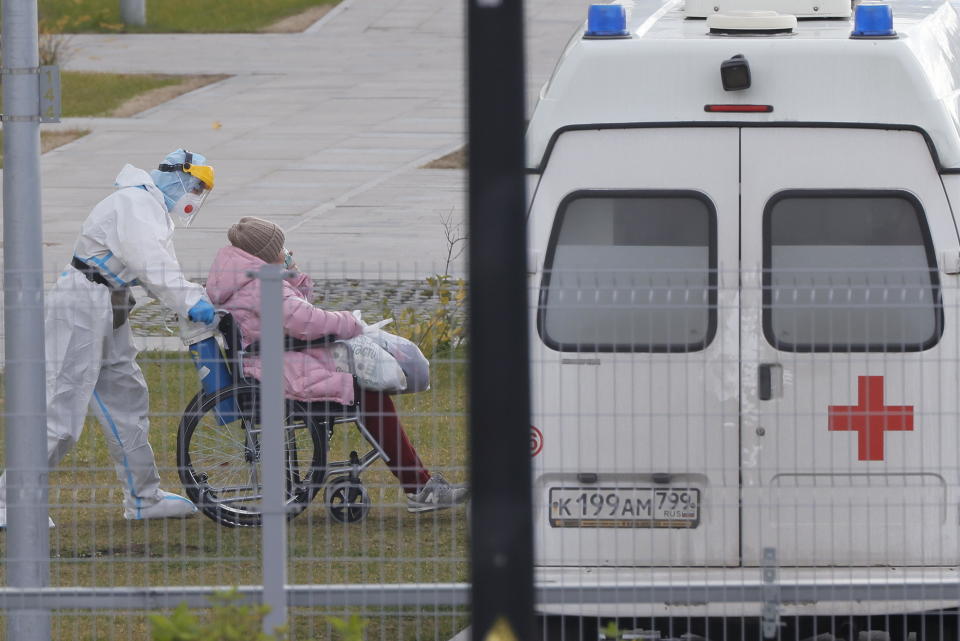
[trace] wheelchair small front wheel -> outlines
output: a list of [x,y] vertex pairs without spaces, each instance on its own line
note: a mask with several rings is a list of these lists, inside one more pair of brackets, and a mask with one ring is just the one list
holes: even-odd
[[342,475],[328,481],[326,492],[326,501],[328,512],[333,520],[340,523],[354,523],[363,520],[368,514],[371,503],[368,491],[359,481],[352,481],[347,475]]

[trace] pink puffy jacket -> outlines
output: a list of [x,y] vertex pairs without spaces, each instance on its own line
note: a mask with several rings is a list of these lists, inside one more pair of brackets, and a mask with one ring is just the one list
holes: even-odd
[[[264,261],[232,246],[226,246],[219,251],[212,265],[206,287],[210,299],[216,307],[228,310],[239,325],[244,347],[260,338],[260,280],[247,275],[247,271],[255,271],[264,265]],[[306,401],[327,400],[351,405],[354,398],[352,374],[335,371],[332,358],[325,348],[284,353],[284,389],[288,397]],[[328,312],[312,305],[312,280],[304,273],[283,283],[283,314],[285,335],[305,340],[318,339],[331,334],[338,338],[351,338],[362,333],[361,325],[349,311]],[[244,358],[245,375],[259,379],[261,375],[261,364],[258,358]]]

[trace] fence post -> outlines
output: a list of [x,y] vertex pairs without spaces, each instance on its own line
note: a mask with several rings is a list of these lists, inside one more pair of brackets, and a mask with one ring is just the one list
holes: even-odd
[[[5,369],[4,381],[7,485],[6,584],[12,588],[44,588],[49,582],[48,477],[46,446],[45,355],[43,327],[43,284],[40,171],[38,47],[37,0],[6,0],[2,3],[3,141],[4,161],[3,182]],[[12,610],[7,615],[7,638],[25,641],[47,641],[50,637],[50,615],[48,610]]]
[[146,0],[120,0],[120,5],[121,21],[126,25],[144,26],[146,23]]
[[469,177],[470,409],[472,505],[471,536],[473,639],[533,639],[533,588],[532,497],[530,463],[530,418],[525,193],[523,0],[470,0],[468,11]]
[[262,368],[261,389],[261,449],[262,497],[261,501],[262,523],[262,543],[263,601],[272,608],[264,621],[264,632],[271,633],[273,628],[286,624],[287,545],[286,510],[283,373],[283,338],[282,296],[283,278],[288,274],[281,265],[266,264],[257,273],[261,281],[261,364]]

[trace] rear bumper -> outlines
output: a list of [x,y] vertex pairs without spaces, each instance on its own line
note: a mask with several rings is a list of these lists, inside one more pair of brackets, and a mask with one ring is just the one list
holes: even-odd
[[716,616],[761,617],[765,603],[774,602],[781,616],[896,614],[953,608],[960,606],[960,574],[957,567],[871,568],[771,568],[773,573],[764,580],[764,568],[586,568],[540,567],[536,569],[537,608],[540,613],[585,616]]

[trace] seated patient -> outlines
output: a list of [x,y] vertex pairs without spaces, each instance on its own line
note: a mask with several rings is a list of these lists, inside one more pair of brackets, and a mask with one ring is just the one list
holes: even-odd
[[[351,373],[336,371],[330,351],[323,348],[284,352],[284,388],[286,397],[308,402],[331,401],[350,406],[358,393],[364,424],[390,458],[388,465],[406,492],[409,512],[422,512],[446,508],[464,502],[468,496],[467,488],[451,485],[439,474],[431,474],[425,468],[399,421],[391,397],[384,393],[356,389]],[[284,233],[279,227],[268,221],[254,217],[244,217],[227,231],[230,245],[219,250],[211,268],[206,287],[209,298],[216,307],[225,309],[232,314],[241,331],[243,346],[260,339],[260,281],[246,274],[260,269],[265,263],[283,264],[288,255],[284,247]],[[363,327],[349,311],[326,311],[312,304],[312,280],[301,273],[283,283],[283,314],[285,335],[304,340],[315,340],[330,335],[344,339],[359,335]],[[244,375],[260,378],[261,366],[259,359],[251,357],[244,359]]]

